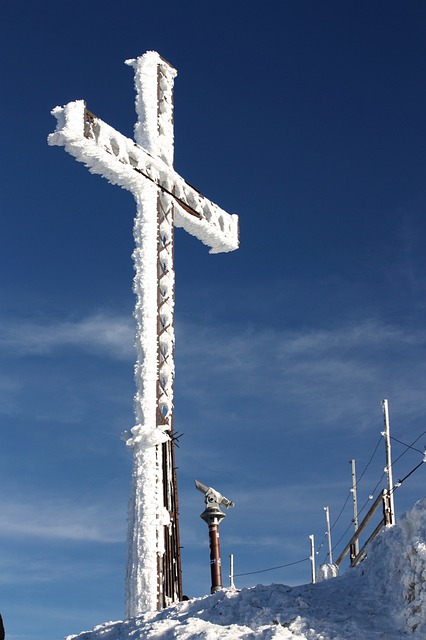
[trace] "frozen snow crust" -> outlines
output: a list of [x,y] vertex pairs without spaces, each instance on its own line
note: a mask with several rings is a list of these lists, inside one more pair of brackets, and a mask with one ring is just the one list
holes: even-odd
[[382,602],[388,602],[393,616],[401,629],[409,633],[414,631],[420,638],[426,638],[426,498],[418,502],[402,517],[397,525],[382,532],[374,541],[369,555],[359,568],[372,593],[381,593]]
[[122,622],[106,623],[97,627],[92,631],[69,637],[81,640],[218,640],[268,640],[272,639],[297,640],[399,640],[403,637],[426,638],[426,498],[417,503],[395,526],[386,528],[370,546],[367,559],[356,569],[349,569],[339,577],[311,585],[292,587],[281,585],[259,586],[239,591],[227,589],[212,595],[183,602],[162,611],[150,613]]

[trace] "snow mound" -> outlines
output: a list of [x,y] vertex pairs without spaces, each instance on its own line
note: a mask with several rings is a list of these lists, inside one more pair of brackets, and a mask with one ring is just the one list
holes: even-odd
[[398,525],[383,530],[373,543],[369,555],[359,568],[366,579],[371,592],[382,593],[382,598],[388,601],[402,629],[408,632],[414,632],[426,638],[426,498],[418,502],[402,517]]
[[293,587],[282,585],[259,586],[239,591],[226,589],[213,595],[180,603],[162,611],[150,613],[122,622],[106,623],[76,636],[69,636],[67,640],[181,640],[359,640],[401,640],[401,635],[420,639],[426,637],[426,498],[416,503],[397,525],[384,529],[369,548],[366,560],[357,569],[349,569],[341,576],[312,585]]

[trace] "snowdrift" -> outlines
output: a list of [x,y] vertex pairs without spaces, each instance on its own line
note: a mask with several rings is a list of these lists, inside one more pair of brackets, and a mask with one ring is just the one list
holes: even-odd
[[396,525],[383,530],[369,548],[367,557],[359,567],[347,570],[339,577],[312,585],[293,587],[282,585],[259,586],[239,591],[227,589],[210,596],[180,603],[160,612],[153,612],[127,621],[105,623],[90,631],[66,638],[84,640],[217,640],[268,640],[272,639],[293,640],[392,640],[407,636],[420,639],[426,637],[426,498],[417,503]]

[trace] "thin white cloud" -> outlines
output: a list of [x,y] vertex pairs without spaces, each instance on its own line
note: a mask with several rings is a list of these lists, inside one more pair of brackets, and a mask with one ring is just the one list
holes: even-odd
[[0,556],[0,560],[2,568],[0,575],[0,586],[23,584],[27,585],[32,583],[51,582],[63,580],[66,575],[67,579],[75,581],[79,579],[86,580],[106,576],[109,574],[110,566],[103,561],[98,561],[93,563],[85,561],[76,562],[64,559],[56,555],[52,560],[49,554],[45,552],[43,558],[32,558],[26,556],[26,550],[21,549],[20,555],[10,554],[10,550]]
[[200,354],[203,360],[209,360],[214,367],[227,368],[238,364],[246,369],[256,365],[260,353],[266,352],[268,357],[273,352],[278,358],[287,359],[300,357],[313,359],[316,355],[347,352],[357,350],[386,348],[389,352],[412,346],[426,346],[426,330],[409,330],[376,321],[369,320],[361,323],[326,330],[322,329],[312,330],[282,330],[275,328],[261,329],[247,328],[243,325],[213,326],[180,324],[178,328],[182,341],[185,341],[184,357]]
[[235,408],[249,397],[280,411],[279,421],[283,420],[286,413],[298,412],[298,426],[317,424],[346,425],[349,417],[362,426],[371,418],[372,401],[377,405],[385,397],[391,397],[398,402],[400,409],[412,415],[426,412],[426,396],[424,392],[426,332],[422,329],[411,330],[372,320],[327,330],[289,331],[275,328],[255,330],[240,326],[216,327],[178,326],[177,371],[183,378],[177,381],[177,392],[189,394],[193,402],[197,402],[206,416],[216,409],[210,399],[210,389],[215,390],[215,402],[220,388],[221,400],[233,396]]
[[22,380],[19,380],[9,372],[5,374],[0,375],[0,414],[12,415],[17,411],[19,406],[18,397],[22,389]]
[[76,505],[66,500],[50,500],[45,496],[39,500],[33,499],[29,502],[2,502],[2,507],[0,511],[0,537],[15,537],[21,536],[50,540],[58,540],[79,542],[120,543],[125,540],[125,512],[118,514],[119,509],[114,506],[114,518],[111,517],[111,505]]
[[11,350],[20,355],[47,355],[60,348],[69,347],[91,352],[98,352],[111,357],[121,359],[131,358],[134,354],[133,344],[134,340],[134,325],[131,318],[102,313],[98,313],[76,321],[60,321],[55,323],[50,320],[43,322],[14,320],[10,321],[3,321],[0,328],[0,350]]
[[[233,323],[228,325],[178,322],[176,355],[177,367],[176,391],[182,399],[189,394],[192,404],[199,407],[201,415],[224,411],[223,403],[229,403],[235,397],[236,417],[239,413],[237,403],[248,397],[271,405],[287,414],[286,406],[297,412],[298,428],[315,422],[338,426],[350,413],[360,426],[368,421],[367,414],[371,411],[370,396],[376,394],[375,402],[392,395],[402,408],[410,413],[426,411],[426,402],[422,380],[426,379],[426,364],[422,354],[426,345],[426,332],[422,329],[410,329],[375,320],[367,320],[329,329],[287,330],[274,327],[266,328]],[[0,349],[23,355],[56,355],[62,348],[74,348],[83,353],[97,353],[113,359],[134,359],[134,326],[131,318],[105,313],[97,313],[77,321],[41,322],[3,322],[0,331]]]
[[297,332],[283,332],[280,342],[280,350],[282,355],[312,353],[320,353],[325,351],[362,349],[369,348],[376,348],[393,344],[404,345],[426,343],[426,331],[409,332],[400,328],[374,320],[368,320],[357,324],[326,330],[316,330],[305,333]]

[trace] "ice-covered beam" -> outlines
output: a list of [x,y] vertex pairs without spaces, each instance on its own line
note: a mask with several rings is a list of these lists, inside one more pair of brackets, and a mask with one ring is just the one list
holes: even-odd
[[189,233],[210,247],[210,253],[228,252],[237,249],[239,244],[238,215],[228,213],[205,197],[189,184],[168,164],[159,156],[153,156],[131,139],[121,134],[86,109],[84,101],[80,100],[53,109],[52,113],[57,119],[56,131],[48,136],[49,145],[65,146],[66,151],[88,167],[91,172],[107,178],[110,183],[118,185],[134,193],[139,193],[141,188],[141,179],[145,178],[157,185],[164,192],[173,196],[175,208],[175,227],[182,227]]

